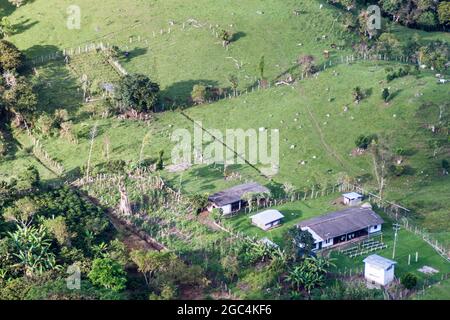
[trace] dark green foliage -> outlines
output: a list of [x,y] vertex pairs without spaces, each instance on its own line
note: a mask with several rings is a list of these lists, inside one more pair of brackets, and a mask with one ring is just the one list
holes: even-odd
[[449,45],[445,42],[440,41],[436,41],[430,43],[425,46],[420,47],[419,52],[419,58],[421,63],[429,67],[431,67],[438,71],[444,71],[446,68],[446,64],[450,58],[450,54]]
[[285,249],[287,254],[292,260],[296,261],[300,258],[310,255],[314,246],[314,239],[312,235],[308,231],[304,231],[296,227],[291,227],[288,231],[284,237],[285,237],[284,243],[286,243]]
[[72,240],[72,245],[82,250],[86,255],[91,255],[93,245],[107,239],[107,233],[111,230],[111,226],[103,210],[85,201],[79,194],[67,187],[65,187],[46,193],[42,196],[38,197],[36,201],[40,204],[40,209],[38,213],[46,217],[53,217],[64,216],[68,230],[72,234],[77,234],[76,238]]
[[199,213],[207,206],[208,202],[208,195],[206,194],[196,194],[189,197],[189,201],[191,205],[193,210],[195,213]]
[[30,300],[121,300],[125,298],[124,294],[107,289],[94,287],[89,281],[81,280],[80,290],[72,290],[68,289],[65,279],[59,279],[55,280],[52,280],[48,282],[32,286],[25,295],[25,299]]
[[119,292],[125,289],[126,279],[126,273],[121,265],[116,261],[112,259],[108,258],[98,258],[93,261],[91,272],[87,275],[93,284],[112,290],[114,292]]
[[158,84],[151,81],[147,76],[139,74],[133,74],[131,75],[127,75],[121,79],[117,94],[117,99],[123,104],[125,109],[131,108],[139,112],[147,112],[152,110],[156,106],[160,89]]
[[377,140],[377,136],[373,134],[371,135],[362,135],[358,136],[356,140],[355,139],[355,144],[358,148],[366,150],[371,143],[375,140],[375,141]]
[[408,169],[404,166],[400,165],[393,165],[389,167],[391,174],[392,174],[399,177],[405,174],[406,174],[407,170]]
[[25,188],[35,188],[39,187],[40,183],[40,176],[38,171],[35,166],[31,165],[27,167],[25,171],[21,173],[19,177],[19,181],[23,183],[25,186]]
[[447,172],[449,172],[450,170],[450,162],[448,160],[444,159],[443,159],[441,163],[442,168]]
[[163,161],[164,152],[165,151],[161,150],[160,149],[158,159],[156,163],[156,169],[158,170],[162,170],[164,166],[164,161],[163,163],[164,159]]
[[17,114],[20,114],[24,117],[30,117],[35,113],[37,105],[37,97],[34,91],[33,85],[24,77],[18,77],[16,80],[16,85],[8,90],[6,90],[3,97],[6,105],[9,109],[13,111]]
[[384,88],[382,92],[382,97],[383,101],[387,102],[389,99],[390,93],[388,88]]
[[405,273],[401,278],[401,283],[404,287],[408,289],[412,289],[416,287],[418,279],[417,276],[412,273]]
[[411,68],[410,66],[405,66],[404,68],[400,68],[396,71],[393,71],[387,74],[386,77],[387,81],[390,82],[394,80],[395,79],[404,77],[411,74],[412,73]]
[[8,41],[4,40],[0,40],[0,74],[7,70],[11,70],[20,69],[23,64],[24,58],[22,54],[15,45]]

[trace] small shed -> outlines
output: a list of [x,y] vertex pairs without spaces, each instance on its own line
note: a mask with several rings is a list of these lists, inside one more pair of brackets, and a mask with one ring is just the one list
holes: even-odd
[[343,194],[344,204],[352,206],[357,205],[361,203],[364,197],[364,196],[358,193],[354,192],[349,192],[351,193],[347,193]]
[[276,210],[266,210],[266,211],[259,213],[255,215],[251,216],[252,224],[266,231],[280,225],[281,224],[284,217],[285,216],[278,211]]
[[364,274],[366,279],[374,284],[378,284],[383,286],[387,285],[393,281],[395,276],[394,271],[396,262],[380,256],[375,254],[373,254],[364,259],[363,261],[365,264],[365,270]]
[[[257,183],[248,183],[240,185],[215,193],[208,198],[210,204],[207,209],[210,211],[215,208],[220,208],[225,216],[233,213],[238,212],[249,205],[245,199],[245,195],[249,193],[253,193],[264,194],[268,199],[270,193],[269,189]],[[264,203],[267,199],[260,199],[260,204]]]

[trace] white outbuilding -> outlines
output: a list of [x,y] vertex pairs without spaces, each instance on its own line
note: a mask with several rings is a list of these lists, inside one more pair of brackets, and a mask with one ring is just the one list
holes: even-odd
[[275,227],[279,226],[284,218],[283,214],[276,210],[266,210],[266,211],[259,213],[255,215],[251,216],[252,224],[266,231]]
[[365,264],[365,278],[372,283],[380,285],[385,286],[392,282],[395,276],[394,271],[396,262],[380,256],[375,254],[369,256],[363,260]]
[[354,192],[349,192],[351,193],[347,193],[343,194],[344,204],[351,206],[353,206],[357,205],[361,203],[364,197],[364,196],[358,193]]

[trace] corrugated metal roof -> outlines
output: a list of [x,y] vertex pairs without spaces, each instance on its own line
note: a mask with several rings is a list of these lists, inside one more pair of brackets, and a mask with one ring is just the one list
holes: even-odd
[[390,268],[393,265],[397,263],[397,262],[391,260],[375,254],[374,254],[367,257],[363,260],[363,262],[368,263],[374,266],[381,268],[385,270]]
[[330,213],[325,215],[300,222],[299,226],[303,228],[307,227],[311,229],[323,239],[327,239],[336,237],[360,230],[371,226],[383,224],[384,220],[377,214],[369,208],[353,207],[347,209]]
[[349,199],[351,200],[360,199],[358,198],[363,198],[363,195],[360,194],[355,192],[349,192],[351,193],[347,193],[343,194],[344,197]]
[[285,217],[284,216],[283,214],[277,210],[266,210],[266,211],[259,213],[255,215],[251,216],[252,222],[258,225],[266,225],[273,222],[281,219]]
[[270,193],[269,189],[257,183],[247,183],[230,188],[219,192],[214,194],[209,197],[209,201],[213,202],[218,206],[223,206],[237,202],[241,200],[246,193]]

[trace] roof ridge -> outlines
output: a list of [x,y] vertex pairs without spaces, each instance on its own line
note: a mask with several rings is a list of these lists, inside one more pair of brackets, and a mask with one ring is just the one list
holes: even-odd
[[[311,224],[310,226],[311,226],[328,222],[344,218],[345,217],[352,214],[351,212],[347,212],[335,217],[322,220],[316,222]],[[349,211],[352,209],[356,209],[354,208],[349,208],[342,210],[329,213],[330,215],[334,213],[340,213],[345,211]],[[366,210],[369,208],[359,208],[358,209]],[[319,218],[321,217],[317,217],[315,218]],[[314,217],[313,219],[315,219]]]

